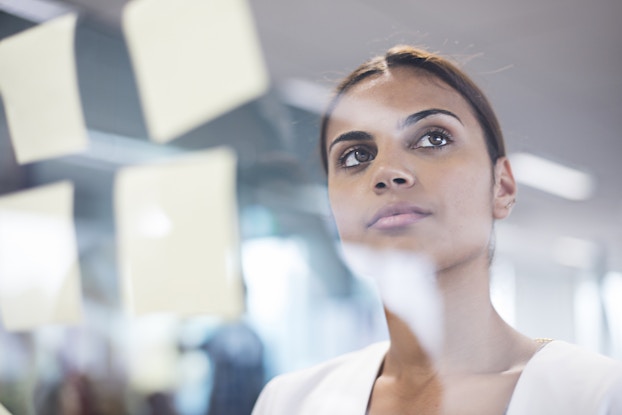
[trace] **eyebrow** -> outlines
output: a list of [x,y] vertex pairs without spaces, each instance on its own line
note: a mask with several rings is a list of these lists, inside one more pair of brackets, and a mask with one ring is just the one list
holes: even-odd
[[408,116],[403,120],[398,123],[398,129],[402,130],[403,129],[418,122],[423,119],[434,115],[441,114],[450,116],[454,118],[463,124],[460,118],[455,114],[450,111],[436,108],[433,108],[414,113]]
[[336,139],[332,141],[329,147],[328,152],[329,154],[334,145],[340,142],[355,141],[373,141],[373,137],[369,133],[362,131],[351,131],[339,135]]
[[[436,108],[432,108],[414,113],[406,117],[405,119],[398,122],[398,129],[402,130],[428,117],[439,114],[451,116],[463,124],[458,116],[450,111]],[[338,144],[339,142],[356,141],[372,141],[373,137],[369,133],[362,131],[351,131],[342,134],[332,141],[328,149],[329,154],[334,145]]]

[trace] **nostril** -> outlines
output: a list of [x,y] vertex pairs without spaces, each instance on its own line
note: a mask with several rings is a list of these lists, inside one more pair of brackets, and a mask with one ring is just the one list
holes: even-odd
[[377,189],[381,189],[386,187],[386,184],[384,182],[380,182],[375,185],[375,186]]
[[393,181],[395,184],[405,184],[406,182],[407,181],[403,178],[394,178]]

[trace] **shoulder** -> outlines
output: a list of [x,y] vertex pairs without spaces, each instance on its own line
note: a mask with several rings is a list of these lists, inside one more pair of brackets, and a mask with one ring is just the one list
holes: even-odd
[[622,362],[613,359],[597,353],[592,352],[575,345],[561,341],[553,341],[542,349],[533,359],[533,369],[541,373],[548,373],[550,378],[560,381],[563,379],[576,381],[581,384],[583,388],[607,385],[622,377]]
[[[266,414],[275,415],[314,414],[321,413],[321,407],[330,406],[332,412],[343,414],[354,413],[364,413],[372,386],[387,349],[388,341],[374,344],[363,349],[342,355],[320,364],[309,368],[275,377],[266,385],[258,400],[252,415],[262,415]],[[334,411],[343,406],[343,411]]]
[[553,341],[537,353],[525,367],[515,390],[508,415],[528,413],[602,414],[619,413],[610,411],[615,407],[622,412],[622,362],[610,358],[562,341]]

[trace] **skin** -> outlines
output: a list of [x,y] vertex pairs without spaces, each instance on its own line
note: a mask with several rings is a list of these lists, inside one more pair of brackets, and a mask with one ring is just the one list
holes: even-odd
[[516,194],[516,186],[508,159],[501,158],[493,164],[488,155],[482,131],[467,102],[455,91],[438,79],[414,68],[392,68],[389,73],[366,79],[349,90],[336,106],[327,130],[328,178],[329,197],[340,237],[344,241],[382,249],[395,249],[424,255],[436,266],[436,281],[443,304],[442,343],[434,357],[424,351],[416,334],[396,315],[385,308],[391,344],[372,392],[368,408],[369,414],[502,414],[507,406],[523,366],[537,350],[538,344],[509,327],[496,313],[489,297],[489,268],[491,239],[494,221],[507,217]]

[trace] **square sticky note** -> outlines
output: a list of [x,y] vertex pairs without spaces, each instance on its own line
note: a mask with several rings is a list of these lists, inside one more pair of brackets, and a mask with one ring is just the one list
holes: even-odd
[[166,142],[264,93],[268,86],[268,78],[250,10],[245,0],[133,0],[124,8],[123,27],[136,77],[146,123],[152,139],[158,142]]
[[11,414],[4,406],[0,404],[0,415],[11,415]]
[[74,51],[74,38],[76,22],[76,16],[71,14],[40,25],[0,41],[0,92],[3,98],[8,126],[17,161],[22,164],[82,151],[86,148],[88,140],[78,89]]
[[235,171],[235,154],[229,149],[221,148],[192,155],[164,163],[126,168],[119,172],[115,184],[115,210],[117,226],[120,271],[125,302],[131,314],[136,315],[158,312],[169,312],[184,316],[204,313],[232,317],[239,315],[243,305],[239,259]]
[[5,328],[9,330],[24,330],[47,324],[62,324],[77,323],[82,320],[82,313],[78,253],[73,216],[73,184],[65,181],[15,193],[0,198],[0,308]]

